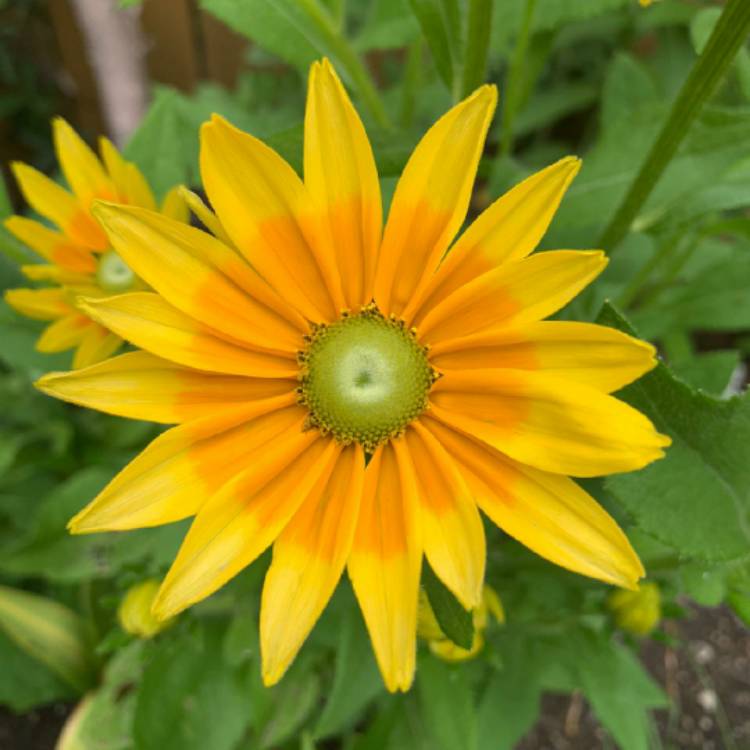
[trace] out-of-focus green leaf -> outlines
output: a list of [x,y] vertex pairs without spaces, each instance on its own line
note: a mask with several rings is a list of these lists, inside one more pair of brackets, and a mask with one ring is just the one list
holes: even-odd
[[[628,511],[643,530],[676,549],[684,556],[716,561],[734,559],[750,553],[750,463],[747,459],[747,447],[750,443],[750,401],[747,396],[724,401],[697,392],[676,378],[665,365],[659,364],[654,370],[621,392],[621,397],[650,417],[658,429],[674,439],[664,458],[638,472],[609,476],[605,482],[607,489]],[[597,321],[633,334],[632,328],[612,306],[606,305]]]
[[368,72],[328,9],[317,0],[200,0],[201,7],[221,19],[235,30],[253,40],[260,46],[295,66],[305,75],[312,61],[322,56],[330,57],[337,66],[340,74],[347,79],[380,125],[388,127],[388,117]]
[[678,363],[674,366],[678,375],[692,386],[698,389],[717,396],[722,395],[730,382],[730,378],[740,362],[740,353],[735,350],[718,350],[703,353],[694,357],[687,361]]
[[416,39],[420,33],[420,27],[409,7],[409,0],[375,0],[370,5],[366,19],[362,27],[358,32],[354,42],[357,49],[364,52],[375,49],[391,49],[403,47]]
[[346,613],[344,621],[340,627],[340,633],[336,651],[336,662],[333,683],[324,707],[315,728],[315,738],[322,738],[334,735],[350,727],[372,699],[383,690],[382,681],[373,658],[371,645],[356,608],[352,608]]
[[59,738],[56,750],[130,750],[134,748],[132,730],[136,695],[133,688],[140,678],[143,659],[143,641],[131,641],[128,645],[116,652],[106,666],[101,685],[95,692],[90,693],[82,700],[68,719]]
[[[676,286],[665,290],[655,303],[644,306],[634,314],[634,322],[648,337],[658,337],[669,331],[680,330],[694,330],[739,331],[750,329],[750,296],[746,293],[750,285],[750,246],[744,257],[739,253],[732,259],[703,267],[700,273]],[[708,250],[712,245],[708,243],[700,246],[699,250]]]
[[647,710],[654,708],[661,708],[667,705],[667,697],[645,671],[632,652],[612,642],[605,637],[582,635],[579,645],[580,658],[577,669],[582,689],[600,721],[611,734],[622,750],[650,750]]
[[494,673],[482,696],[479,706],[478,721],[478,750],[511,750],[538,718],[541,687],[534,669],[529,659],[523,659],[521,648],[515,648],[504,660],[503,669]]
[[221,630],[217,624],[204,624],[191,633],[184,631],[175,636],[162,639],[145,669],[137,693],[133,731],[136,747],[143,750],[233,750],[248,727],[253,709],[250,697],[248,668],[234,670],[223,664]]
[[184,116],[179,96],[173,91],[167,88],[158,88],[154,102],[125,150],[125,155],[141,168],[157,196],[162,197],[169,189],[179,184],[190,184],[192,176],[189,171],[190,161],[189,157],[195,147],[186,140],[193,134],[186,132],[184,125]]
[[460,14],[456,0],[409,0],[412,9],[419,23],[430,48],[436,67],[448,90],[454,92],[461,73],[461,31]]
[[471,612],[465,610],[455,597],[438,578],[428,565],[423,566],[422,582],[439,625],[445,635],[459,646],[465,649],[470,649],[472,644],[474,631]]
[[34,528],[29,537],[18,540],[17,544],[6,550],[0,560],[0,570],[15,576],[42,576],[50,580],[69,582],[114,575],[124,563],[152,557],[162,562],[173,558],[185,527],[181,524],[120,534],[70,535],[65,526],[71,517],[95,497],[116,472],[115,468],[91,468],[80,471],[59,486],[40,504]]
[[89,635],[81,618],[69,608],[51,599],[10,587],[0,586],[0,627],[14,642],[31,656],[45,665],[79,692],[83,692],[93,684],[95,667],[90,646]]
[[467,668],[449,666],[431,654],[427,655],[419,661],[416,681],[424,723],[432,740],[432,746],[439,750],[477,750],[477,719],[473,691],[469,683]]
[[36,706],[50,703],[57,700],[67,700],[75,697],[75,691],[44,665],[21,649],[0,629],[0,700],[0,705],[8,706],[11,710],[22,713]]
[[321,693],[320,679],[317,673],[310,668],[310,663],[303,658],[298,657],[290,672],[273,690],[271,698],[272,708],[263,723],[257,746],[265,750],[273,750],[289,740],[311,716],[320,699]]
[[30,378],[35,378],[50,370],[61,370],[68,369],[70,364],[70,353],[66,352],[58,354],[47,354],[36,351],[35,344],[41,332],[38,322],[25,318],[10,308],[4,301],[0,299],[0,359],[8,365],[18,370],[26,371]]

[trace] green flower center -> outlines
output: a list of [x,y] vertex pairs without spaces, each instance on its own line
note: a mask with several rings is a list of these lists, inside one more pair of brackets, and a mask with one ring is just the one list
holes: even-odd
[[109,250],[100,255],[96,274],[97,280],[101,288],[109,292],[122,292],[130,290],[138,278],[131,269],[114,250]]
[[309,409],[308,423],[344,444],[358,442],[370,453],[381,443],[402,433],[406,426],[426,409],[429,389],[438,376],[429,364],[425,348],[419,344],[413,331],[406,329],[402,321],[385,318],[373,304],[354,316],[345,316],[333,324],[315,326],[308,340],[307,348],[299,354],[302,371],[301,403]]

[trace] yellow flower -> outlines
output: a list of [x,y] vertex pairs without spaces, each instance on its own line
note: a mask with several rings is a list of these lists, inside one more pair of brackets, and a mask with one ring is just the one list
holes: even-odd
[[74,533],[129,529],[196,517],[154,604],[157,615],[168,617],[212,594],[273,544],[273,558],[262,592],[260,631],[264,681],[273,685],[287,669],[347,567],[387,688],[408,690],[414,673],[418,592],[422,557],[468,610],[481,603],[486,544],[479,511],[540,555],[573,571],[633,588],[644,570],[624,534],[606,512],[567,475],[586,477],[635,470],[660,457],[668,442],[641,413],[608,395],[654,366],[654,348],[614,330],[590,324],[541,320],[562,307],[605,268],[602,252],[555,251],[533,254],[580,162],[569,157],[532,176],[494,203],[454,242],[466,215],[484,140],[496,102],[496,88],[486,85],[445,114],[424,136],[404,169],[381,237],[381,190],[365,129],[328,61],[312,66],[305,119],[304,182],[272,149],[217,116],[201,130],[201,171],[208,197],[233,247],[206,233],[142,209],[101,204],[95,209],[116,251],[155,290],[88,302],[88,312],[141,349],[78,372],[51,374],[39,380],[39,388],[60,398],[122,416],[179,425],[161,435],[70,523]]
[[147,579],[131,587],[126,593],[118,609],[118,620],[122,628],[128,633],[144,639],[149,639],[173,624],[173,619],[161,620],[156,618],[152,612],[152,605],[158,593],[161,582],[157,579]]
[[615,622],[620,629],[641,636],[647,635],[657,626],[661,619],[661,596],[658,584],[651,582],[640,584],[639,590],[619,590],[612,593],[607,600],[607,607],[612,612]]
[[483,587],[482,600],[472,613],[472,617],[474,630],[472,643],[469,649],[462,648],[449,639],[441,629],[425,591],[420,589],[417,630],[420,637],[429,641],[430,650],[441,659],[451,662],[459,662],[471,659],[480,653],[484,646],[484,631],[488,624],[490,614],[494,617],[496,622],[501,624],[505,622],[505,616],[501,601],[495,590],[487,584]]
[[[11,216],[4,222],[7,229],[48,263],[23,266],[21,270],[30,280],[48,282],[53,286],[8,290],[5,295],[7,303],[22,314],[39,320],[52,321],[37,341],[37,350],[44,352],[57,352],[75,348],[73,367],[78,368],[96,363],[114,354],[123,340],[77,309],[76,295],[100,297],[135,289],[146,289],[145,285],[110,246],[106,236],[91,214],[92,202],[99,199],[151,209],[156,207],[153,195],[145,179],[135,165],[124,160],[110,141],[100,138],[101,161],[64,120],[58,117],[53,122],[53,136],[60,166],[72,192],[68,191],[30,166],[20,163],[11,165],[19,187],[32,208],[55,225],[54,229],[37,221],[19,216]],[[186,204],[174,189],[165,198],[161,208],[164,214],[184,221],[188,218]]]

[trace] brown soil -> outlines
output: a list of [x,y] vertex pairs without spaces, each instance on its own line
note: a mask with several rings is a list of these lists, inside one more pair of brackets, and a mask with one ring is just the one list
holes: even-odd
[[[645,643],[641,652],[642,659],[653,676],[669,695],[672,703],[670,709],[656,712],[653,723],[660,739],[653,742],[654,747],[666,750],[750,750],[750,632],[727,608],[709,609],[693,607],[691,618],[669,624],[668,632],[682,644],[678,649],[668,648],[653,641]],[[608,750],[616,747],[599,725],[583,697],[576,696],[545,696],[541,718],[529,735],[517,746],[517,750]]]

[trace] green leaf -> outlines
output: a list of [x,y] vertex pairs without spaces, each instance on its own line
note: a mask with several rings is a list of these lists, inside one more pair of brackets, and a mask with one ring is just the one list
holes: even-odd
[[409,0],[375,0],[370,5],[368,14],[354,41],[355,47],[362,52],[376,49],[380,50],[400,48],[406,46],[419,37],[420,27],[409,7]]
[[167,88],[157,88],[154,102],[125,150],[125,156],[135,162],[144,173],[152,188],[158,197],[163,197],[169,189],[177,185],[191,183],[190,155],[195,148],[186,140],[191,134],[185,132],[183,113],[179,94]]
[[37,705],[43,705],[59,700],[68,700],[74,697],[75,693],[68,684],[64,682],[44,665],[21,649],[0,629],[0,683],[0,705],[7,706],[19,713],[25,712]]
[[649,750],[649,728],[647,710],[654,708],[661,708],[667,705],[666,696],[647,674],[634,655],[628,650],[603,637],[584,635],[580,638],[580,655],[578,670],[581,687],[600,721],[610,732],[622,750]]
[[111,576],[125,563],[150,557],[162,561],[170,560],[175,554],[185,527],[180,524],[119,534],[72,535],[65,529],[69,519],[97,494],[116,473],[114,468],[89,468],[80,471],[61,484],[40,503],[33,530],[26,538],[19,539],[13,547],[3,551],[0,567],[5,573],[18,576],[42,576],[50,580],[68,582]]
[[36,351],[35,346],[36,341],[41,333],[42,328],[37,321],[33,321],[23,317],[0,299],[0,338],[2,342],[0,349],[0,361],[17,370],[26,372],[33,380],[48,371],[57,369],[61,370],[68,369],[70,365],[70,352],[52,355]]
[[236,31],[254,41],[260,46],[295,66],[305,75],[312,62],[322,56],[330,57],[341,73],[354,88],[371,113],[382,126],[389,126],[388,118],[376,89],[367,70],[348,41],[342,34],[329,10],[317,0],[200,0],[201,7],[216,16]]
[[475,750],[477,746],[477,719],[473,693],[469,682],[468,669],[450,666],[431,654],[426,654],[424,659],[420,659],[417,671],[417,687],[424,724],[436,750]]
[[[747,459],[747,447],[750,442],[750,400],[747,395],[723,401],[695,391],[675,377],[663,363],[618,395],[647,415],[660,431],[672,437],[673,445],[667,449],[665,458],[638,472],[610,476],[605,481],[606,488],[631,515],[639,527],[685,556],[716,561],[734,559],[750,553],[750,463]],[[632,334],[634,330],[611,305],[605,305],[597,321]]]
[[373,658],[372,648],[356,607],[351,607],[346,613],[344,621],[341,625],[339,639],[336,650],[336,661],[333,682],[324,707],[315,728],[314,737],[318,739],[335,735],[352,726],[365,708],[374,698],[383,691],[382,681]]
[[444,634],[459,646],[465,649],[470,649],[473,641],[473,625],[471,612],[467,611],[438,578],[428,565],[423,565],[422,582],[439,625]]
[[448,90],[453,92],[460,73],[460,18],[455,0],[409,0],[412,10],[418,21],[429,46],[437,69]]
[[133,731],[136,746],[142,750],[233,750],[248,727],[253,708],[250,696],[248,668],[234,670],[224,664],[222,657],[222,629],[215,623],[203,625],[191,633],[184,630],[173,637],[165,636],[145,669],[137,694]]
[[93,685],[95,667],[90,645],[89,636],[84,623],[78,615],[67,607],[51,599],[14,588],[0,586],[0,628],[24,651],[45,665],[77,691],[83,692]]
[[625,237],[631,225],[677,151],[700,111],[723,77],[741,46],[745,43],[750,25],[750,5],[744,0],[729,0],[703,52],[694,65],[657,136],[622,202],[601,236],[598,245],[612,252]]
[[132,688],[141,678],[144,641],[133,641],[114,654],[105,669],[101,687],[84,698],[68,719],[59,738],[56,750],[134,750],[132,729],[135,707],[136,695]]
[[541,687],[535,667],[532,654],[528,654],[521,644],[517,644],[515,648],[511,649],[504,660],[502,670],[494,672],[483,694],[479,704],[478,723],[478,750],[511,750],[532,726],[538,717],[541,692]]
[[463,69],[462,96],[467,96],[485,81],[486,75],[490,36],[493,4],[492,0],[468,0],[468,13],[466,43],[466,48]]

